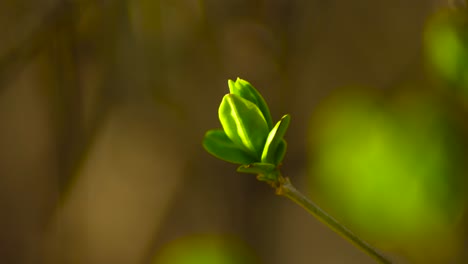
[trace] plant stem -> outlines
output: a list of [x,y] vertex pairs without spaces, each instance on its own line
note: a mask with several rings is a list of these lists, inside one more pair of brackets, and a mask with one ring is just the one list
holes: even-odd
[[391,261],[380,253],[374,248],[343,225],[315,204],[309,199],[301,193],[293,186],[288,178],[283,178],[280,174],[278,182],[279,184],[276,190],[276,193],[286,197],[293,201],[302,207],[316,218],[336,232],[345,238],[357,247],[373,258],[379,263],[391,263]]

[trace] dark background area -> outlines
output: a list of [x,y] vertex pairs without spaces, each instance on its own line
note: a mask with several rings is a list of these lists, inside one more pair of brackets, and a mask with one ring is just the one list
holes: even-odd
[[[427,98],[445,112],[456,125],[446,133],[457,133],[457,153],[451,148],[441,152],[455,155],[455,166],[463,179],[466,152],[464,147],[468,97],[447,89],[428,65],[424,49],[424,30],[432,15],[442,8],[463,8],[463,2],[434,0],[395,1],[243,0],[75,0],[2,0],[0,4],[0,263],[180,263],[158,259],[172,244],[182,256],[185,249],[177,249],[178,242],[198,236],[208,237],[192,244],[199,245],[213,238],[230,249],[232,240],[246,248],[242,254],[255,255],[253,263],[374,263],[370,258],[291,202],[274,194],[274,190],[249,175],[235,173],[235,166],[215,159],[202,149],[201,140],[208,129],[220,127],[217,111],[222,96],[228,92],[227,80],[240,77],[249,81],[263,94],[276,121],[285,113],[291,114],[292,122],[286,137],[289,146],[282,171],[302,190],[382,249],[398,263],[464,263],[466,243],[464,212],[466,184],[455,184],[457,196],[447,198],[441,194],[441,209],[456,204],[445,225],[436,230],[430,224],[415,233],[394,226],[392,239],[366,228],[332,205],[342,193],[329,194],[315,172],[327,145],[322,148],[319,131],[328,134],[328,121],[346,98],[370,98],[374,105],[388,106],[406,117],[419,98]],[[354,142],[352,126],[343,126],[345,142]],[[441,168],[441,183],[454,175]],[[433,162],[416,160],[422,170]],[[363,152],[358,146],[356,152],[343,150],[351,157]],[[337,167],[347,168],[338,158],[331,161]],[[186,264],[211,262],[191,258]],[[422,111],[413,120],[421,120],[428,112]],[[358,100],[349,107],[357,109],[361,105]],[[381,166],[397,166],[384,160]],[[433,126],[414,126],[415,131]],[[427,144],[434,143],[430,134]],[[404,197],[396,206],[406,203]]]

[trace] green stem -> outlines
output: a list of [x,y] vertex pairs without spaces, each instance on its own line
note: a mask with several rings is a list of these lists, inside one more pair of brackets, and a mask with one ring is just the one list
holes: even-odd
[[306,210],[316,218],[336,232],[345,238],[357,247],[373,258],[379,263],[391,263],[391,261],[380,253],[374,248],[351,231],[315,204],[309,199],[301,193],[293,186],[288,178],[283,178],[280,174],[278,182],[277,194],[284,196],[295,202]]

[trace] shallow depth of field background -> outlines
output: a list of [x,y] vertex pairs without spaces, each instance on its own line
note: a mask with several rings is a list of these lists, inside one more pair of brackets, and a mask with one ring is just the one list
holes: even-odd
[[[250,81],[264,96],[276,121],[285,113],[291,113],[292,121],[286,137],[289,146],[282,170],[297,187],[337,218],[398,263],[467,263],[468,234],[466,228],[467,169],[468,71],[468,35],[463,1],[423,0],[405,1],[229,0],[2,0],[0,4],[0,263],[89,264],[116,263],[186,264],[375,263],[370,258],[291,202],[274,194],[274,190],[251,175],[235,173],[235,166],[213,158],[202,149],[201,140],[206,130],[219,127],[217,110],[222,97],[228,91],[227,80],[239,77]],[[458,10],[452,32],[451,15],[440,10]],[[455,39],[459,33],[466,39]]]

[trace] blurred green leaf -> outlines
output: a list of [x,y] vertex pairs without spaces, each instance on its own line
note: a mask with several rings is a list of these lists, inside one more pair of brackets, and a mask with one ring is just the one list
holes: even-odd
[[229,237],[215,236],[188,236],[170,243],[159,252],[152,264],[241,264],[253,264],[258,263],[257,259],[249,249],[240,241]]
[[314,184],[314,190],[322,194],[325,201],[338,215],[352,226],[376,240],[404,248],[410,248],[409,242],[437,247],[441,240],[448,239],[453,241],[452,231],[461,215],[465,199],[464,195],[466,191],[460,162],[461,156],[459,145],[463,141],[454,130],[455,125],[443,110],[431,100],[420,96],[410,95],[402,95],[403,101],[383,102],[369,94],[359,93],[342,93],[328,100],[318,109],[310,130],[310,145],[314,151],[310,156],[311,174],[318,178]]
[[425,43],[427,58],[435,70],[444,80],[461,88],[468,94],[468,16],[465,12],[454,10],[444,10],[431,18],[428,23],[425,33]]

